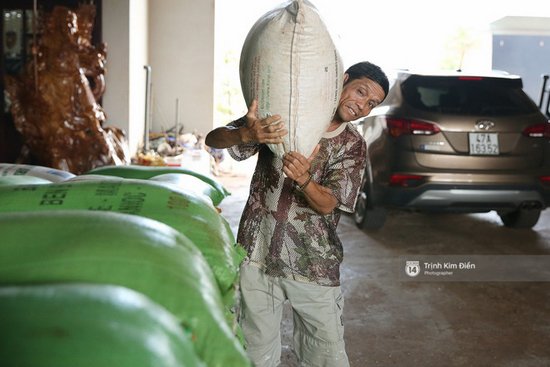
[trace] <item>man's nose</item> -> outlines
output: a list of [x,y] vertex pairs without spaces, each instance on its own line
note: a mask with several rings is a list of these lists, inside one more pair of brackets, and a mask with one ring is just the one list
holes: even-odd
[[365,99],[357,102],[357,105],[362,114],[367,113],[368,111],[368,104],[366,99]]

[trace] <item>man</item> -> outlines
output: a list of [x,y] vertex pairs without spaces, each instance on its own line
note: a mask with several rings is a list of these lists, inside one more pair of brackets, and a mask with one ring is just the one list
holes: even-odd
[[281,349],[280,326],[284,301],[289,300],[294,314],[294,348],[301,366],[349,366],[344,344],[342,315],[343,299],[340,287],[340,267],[343,257],[342,245],[336,233],[341,211],[352,212],[366,165],[366,143],[350,122],[365,116],[387,96],[389,80],[379,67],[366,61],[351,66],[344,75],[344,85],[335,116],[313,154],[307,158],[296,152],[289,152],[281,160],[271,152],[266,143],[280,144],[287,132],[278,114],[261,120],[257,116],[257,101],[252,103],[246,116],[225,126],[213,130],[206,136],[206,144],[215,148],[229,148],[229,152],[236,160],[243,160],[258,153],[258,160],[251,184],[250,194],[241,219],[237,240],[248,250],[248,257],[241,268],[242,328],[246,341],[248,354],[256,366],[276,366],[280,363]]

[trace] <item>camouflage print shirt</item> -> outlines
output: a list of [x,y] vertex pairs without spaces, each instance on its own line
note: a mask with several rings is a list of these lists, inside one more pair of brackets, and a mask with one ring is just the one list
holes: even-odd
[[[280,277],[327,286],[338,286],[340,282],[340,265],[343,259],[343,247],[337,235],[336,228],[340,218],[341,211],[353,212],[356,198],[361,185],[366,163],[366,142],[351,123],[344,123],[334,131],[325,133],[320,142],[321,147],[314,159],[310,171],[314,181],[331,190],[338,202],[337,207],[332,213],[325,215],[319,214],[309,206],[303,194],[292,180],[283,175],[281,159],[276,157],[265,144],[250,144],[235,146],[228,149],[229,154],[237,160],[244,160],[258,153],[258,161],[252,178],[249,197],[241,218],[237,239],[247,250],[251,262],[256,264],[271,276]],[[237,126],[244,124],[244,119],[233,121],[230,125]]]

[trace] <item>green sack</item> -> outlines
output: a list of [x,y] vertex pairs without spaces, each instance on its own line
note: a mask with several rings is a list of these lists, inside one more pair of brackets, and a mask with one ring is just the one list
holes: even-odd
[[118,212],[143,216],[160,221],[173,227],[189,238],[203,254],[213,271],[221,291],[225,293],[236,281],[240,264],[244,257],[244,252],[238,248],[229,224],[210,202],[201,197],[175,189],[171,189],[153,181],[110,178],[104,181],[78,181],[44,185],[10,186],[0,188],[0,212],[72,209],[80,209]]
[[26,367],[45,366],[68,367],[96,367],[100,366],[139,367],[161,366],[166,367],[201,367],[206,366],[195,353],[190,336],[182,331],[176,318],[165,309],[140,293],[121,286],[76,283],[72,284],[50,284],[0,287],[0,360],[3,367]]
[[211,200],[213,205],[218,206],[224,198],[220,195],[218,190],[206,182],[194,176],[188,174],[174,173],[168,173],[152,177],[150,180],[166,185],[167,187],[176,188],[194,194],[203,196]]
[[191,332],[197,353],[208,366],[248,366],[249,362],[241,346],[226,322],[221,297],[211,272],[202,255],[188,239],[172,228],[157,221],[133,215],[105,212],[95,212],[75,210],[63,211],[49,211],[0,214],[0,231],[2,238],[0,245],[0,285],[15,285],[60,282],[84,282],[120,285],[140,292],[164,307],[179,319],[183,327]]
[[208,193],[213,202],[217,206],[226,197],[231,194],[218,181],[211,177],[188,169],[176,167],[150,166],[129,165],[127,166],[104,166],[93,169],[85,174],[89,174],[115,176],[124,178],[145,179],[150,179],[157,176],[172,173],[190,175],[195,177],[210,185],[214,190]]
[[42,178],[31,176],[15,175],[10,176],[0,176],[0,186],[26,185],[33,184],[50,184],[51,181]]
[[18,164],[4,163],[0,163],[0,176],[29,176],[41,178],[47,180],[51,182],[61,182],[76,176],[69,172],[61,170],[48,167],[32,165]]

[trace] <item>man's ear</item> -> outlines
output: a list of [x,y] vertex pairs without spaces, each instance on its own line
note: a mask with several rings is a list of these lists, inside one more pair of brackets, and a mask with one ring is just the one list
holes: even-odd
[[346,73],[345,72],[343,80],[343,84],[345,85],[349,79],[349,75],[350,74]]

